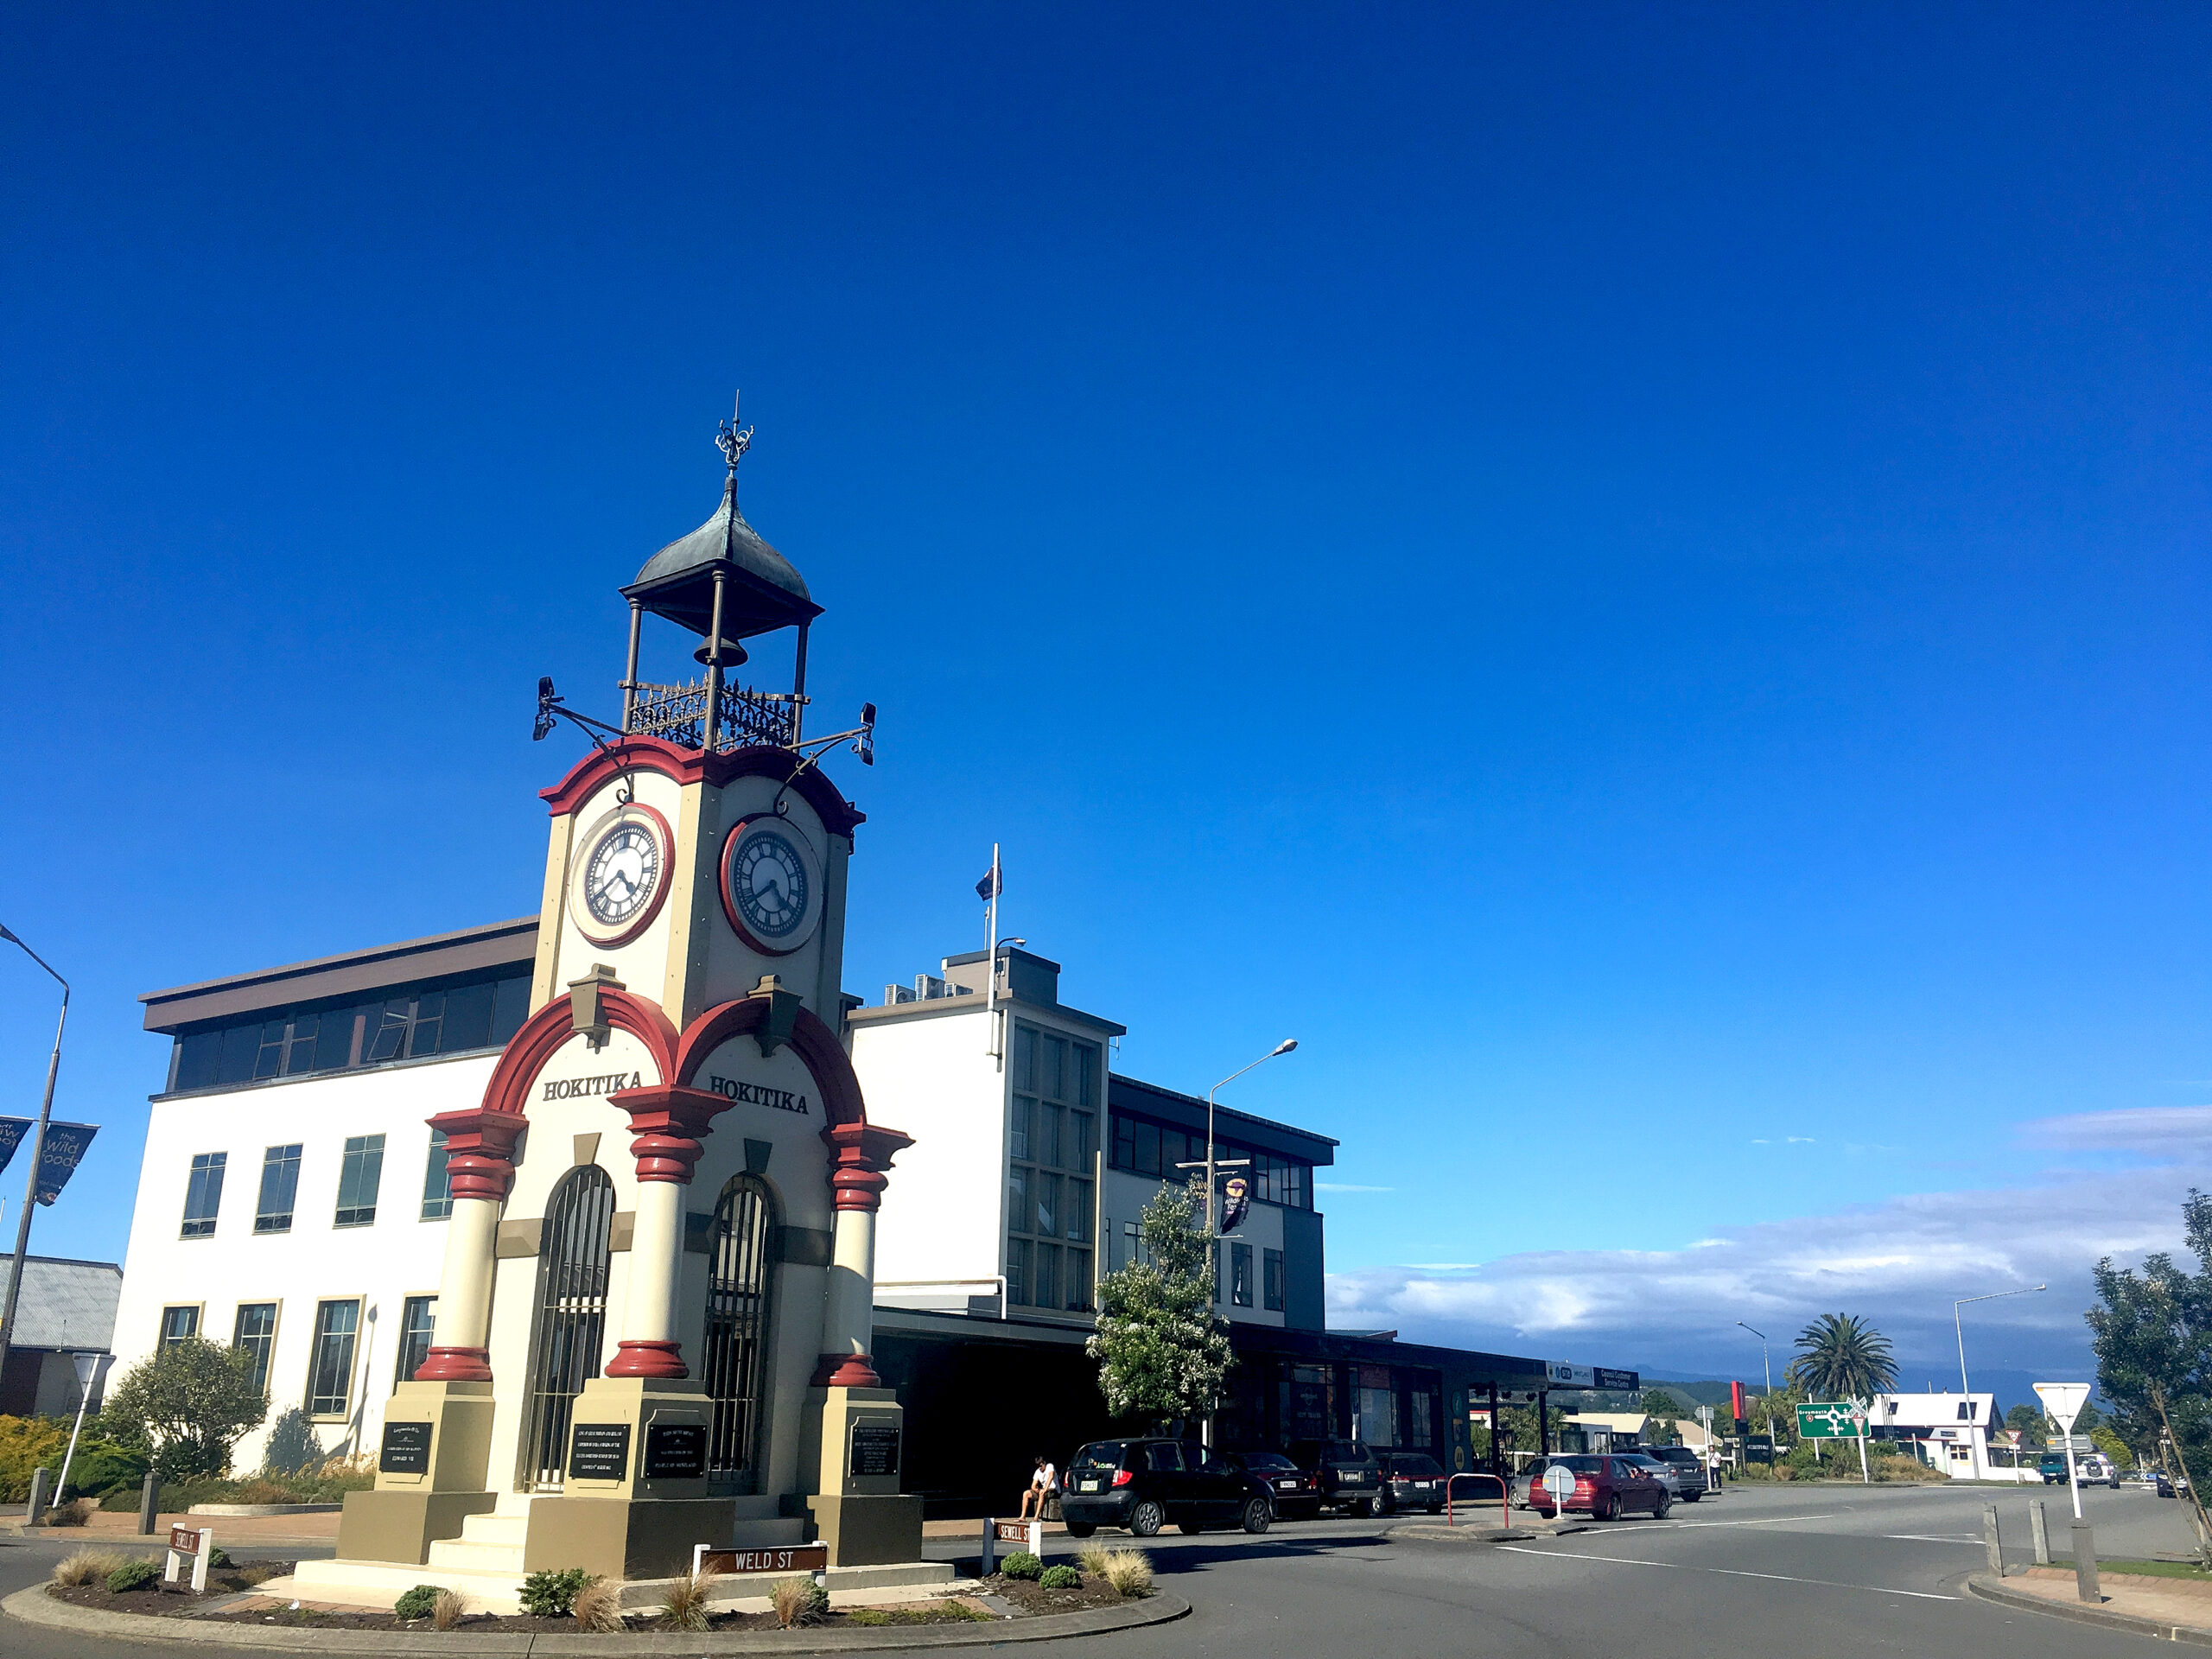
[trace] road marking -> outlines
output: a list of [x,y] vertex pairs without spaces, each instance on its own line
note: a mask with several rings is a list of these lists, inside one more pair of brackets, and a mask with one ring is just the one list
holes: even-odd
[[1944,1542],[1964,1545],[1974,1545],[1981,1543],[1982,1540],[1970,1536],[1957,1535],[1881,1535],[1885,1539],[1904,1541]]
[[1764,1518],[1751,1520],[1697,1522],[1671,1521],[1658,1523],[1668,1527],[1686,1529],[1754,1526],[1835,1517],[1833,1512],[1821,1514]]
[[1754,1572],[1627,1558],[1594,1556],[1566,1550],[1541,1550],[1509,1544],[1497,1546],[1501,1550],[1550,1559],[1599,1562],[1691,1571],[1824,1587],[1834,1587],[1918,1599],[1956,1601],[1961,1599],[1948,1595]]

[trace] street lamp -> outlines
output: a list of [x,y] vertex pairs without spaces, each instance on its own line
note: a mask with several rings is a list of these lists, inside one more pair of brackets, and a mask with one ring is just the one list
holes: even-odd
[[1286,1039],[1266,1054],[1223,1079],[1211,1089],[1207,1099],[1207,1129],[1205,1234],[1211,1252],[1213,1247],[1215,1216],[1216,1146],[1215,1141],[1215,1097],[1220,1088],[1267,1061],[1295,1050],[1298,1046],[1297,1039]]
[[0,1307],[0,1371],[3,1371],[12,1340],[43,1153],[44,1141],[50,1116],[70,992],[69,983],[8,928],[0,925],[0,940],[14,944],[62,986],[60,1013],[45,1085],[43,1099],[31,1141],[29,1166],[13,1256],[13,1268],[3,1309]]
[[[1964,1352],[1961,1309],[1968,1303],[2020,1294],[2039,1293],[2047,1289],[2047,1285],[2040,1284],[2035,1287],[1955,1300],[1955,1335],[1956,1338],[1961,1365],[1962,1396],[1971,1392]],[[1981,1444],[1986,1444],[1996,1425],[1984,1424]],[[1994,1412],[1994,1396],[1993,1396],[1993,1416]],[[2070,1460],[2070,1437],[2069,1438],[2069,1450]],[[1980,1446],[1969,1441],[1978,1451]]]
[[1763,1374],[1764,1377],[1768,1435],[1770,1452],[1774,1436],[1770,1400],[1772,1391],[1770,1365],[1768,1359],[1767,1338],[1764,1333],[1738,1319],[1736,1324],[1760,1338],[1762,1345]]

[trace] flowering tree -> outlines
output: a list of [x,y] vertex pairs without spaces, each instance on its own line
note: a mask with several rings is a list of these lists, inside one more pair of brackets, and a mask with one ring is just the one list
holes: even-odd
[[1096,1330],[1086,1344],[1089,1355],[1100,1361],[1100,1387],[1115,1416],[1198,1417],[1212,1411],[1232,1358],[1226,1325],[1213,1312],[1212,1242],[1203,1231],[1203,1195],[1196,1184],[1181,1189],[1165,1186],[1144,1211],[1140,1222],[1141,1256],[1099,1281]]

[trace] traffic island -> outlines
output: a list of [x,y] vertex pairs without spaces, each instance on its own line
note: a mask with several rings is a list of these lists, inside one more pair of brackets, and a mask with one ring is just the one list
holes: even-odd
[[1452,1526],[1430,1522],[1400,1524],[1389,1529],[1385,1535],[1389,1538],[1465,1543],[1494,1543],[1538,1541],[1589,1530],[1588,1523],[1579,1522],[1509,1527],[1471,1523]]
[[2103,1599],[2095,1605],[2082,1601],[2075,1573],[2070,1567],[2036,1567],[2000,1580],[1987,1573],[1971,1574],[1965,1582],[1971,1595],[2006,1606],[2171,1642],[2212,1647],[2212,1583],[2128,1573],[2103,1565],[2097,1576]]

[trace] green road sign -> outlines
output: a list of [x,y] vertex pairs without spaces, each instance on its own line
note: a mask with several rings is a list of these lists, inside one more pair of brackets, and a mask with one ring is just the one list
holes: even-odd
[[1837,1402],[1800,1404],[1796,1408],[1799,1436],[1807,1439],[1835,1438],[1855,1438],[1861,1431],[1861,1420],[1853,1415],[1857,1409],[1852,1402]]

